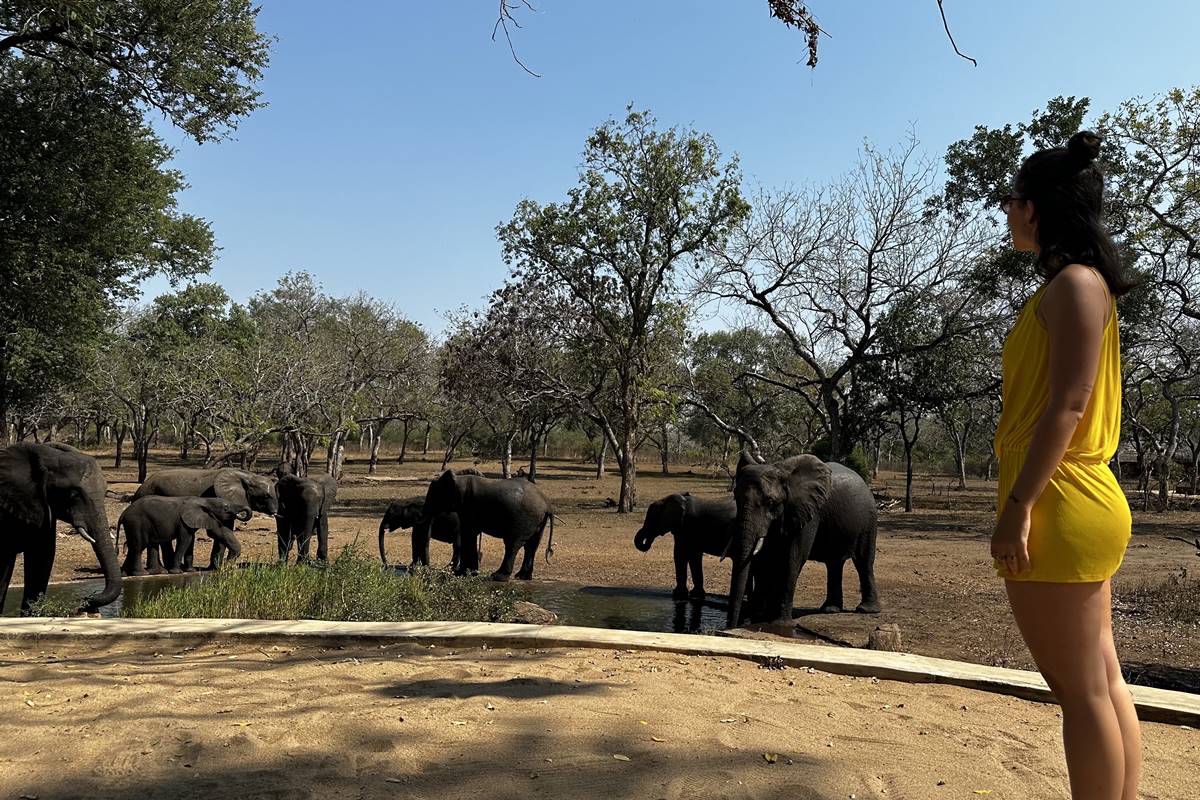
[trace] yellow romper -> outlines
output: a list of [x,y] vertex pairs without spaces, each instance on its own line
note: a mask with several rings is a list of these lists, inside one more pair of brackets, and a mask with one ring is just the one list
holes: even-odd
[[[1016,580],[1058,582],[1091,582],[1109,579],[1120,567],[1131,533],[1131,516],[1128,503],[1108,463],[1117,450],[1120,432],[1121,392],[1120,341],[1114,300],[1104,329],[1097,373],[1088,405],[1061,461],[1032,509],[1028,545],[1031,571],[1021,576],[1010,576],[999,561],[993,560],[997,576]],[[997,518],[1020,471],[1035,425],[1049,398],[1048,347],[1047,330],[1035,314],[1046,285],[1041,286],[1026,303],[1004,343],[1002,359],[1002,411],[994,438],[994,451],[999,461]],[[1103,284],[1100,273],[1089,269]]]

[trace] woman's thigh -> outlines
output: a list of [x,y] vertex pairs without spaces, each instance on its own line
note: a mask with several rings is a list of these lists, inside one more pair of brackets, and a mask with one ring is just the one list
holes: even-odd
[[1039,670],[1060,700],[1066,694],[1108,693],[1108,669],[1106,647],[1109,635],[1110,601],[1108,581],[1081,583],[1057,583],[1030,581],[1006,581],[1006,589],[1016,622]]

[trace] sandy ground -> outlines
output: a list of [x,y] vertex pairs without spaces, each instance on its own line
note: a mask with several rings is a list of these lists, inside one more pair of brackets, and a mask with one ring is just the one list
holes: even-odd
[[[1066,798],[1058,707],[948,686],[908,684],[794,669],[770,670],[741,660],[602,650],[507,650],[400,645],[329,648],[283,644],[88,644],[40,644],[0,641],[0,796],[52,800],[76,798],[569,798],[888,798]],[[1200,732],[1144,722],[1146,761],[1142,799],[1181,800],[1195,796]]]
[[[906,651],[999,666],[1033,668],[1030,658],[1009,613],[1001,582],[994,576],[988,551],[994,504],[995,482],[970,480],[966,491],[957,490],[951,477],[921,475],[915,482],[915,512],[906,514],[901,508],[881,512],[876,573],[885,613],[869,618],[853,614],[808,616],[798,620],[803,627],[841,642],[864,643],[868,632],[881,622],[899,623]],[[562,519],[555,532],[555,558],[548,566],[539,555],[535,577],[600,587],[648,587],[667,591],[674,584],[670,539],[661,539],[647,555],[635,551],[631,541],[645,514],[619,515],[604,502],[617,496],[619,481],[613,474],[597,482],[590,466],[563,461],[542,462],[539,487],[549,495]],[[1115,632],[1122,660],[1132,679],[1164,687],[1200,692],[1200,624],[1138,614],[1135,609],[1117,609]],[[355,540],[375,553],[378,521],[389,499],[424,494],[426,482],[437,474],[439,462],[430,457],[398,466],[390,458],[375,476],[367,477],[365,462],[351,457],[331,521],[331,550]],[[1200,510],[1159,514],[1134,511],[1134,538],[1115,585],[1126,585],[1200,567],[1193,550],[1166,536],[1200,536]],[[676,467],[677,474],[663,476],[647,468],[637,477],[641,506],[677,490],[715,497],[728,490],[728,480],[711,476],[697,467]],[[96,562],[89,546],[76,536],[61,536],[54,572],[55,581],[94,577]],[[248,559],[272,559],[275,552],[274,522],[258,514],[238,532]],[[824,566],[813,564],[802,572],[796,597],[797,608],[817,607],[825,596]],[[128,460],[120,470],[111,469],[111,454],[100,455],[112,490],[133,493],[136,468]],[[728,590],[728,564],[705,558],[707,591],[723,595]],[[387,540],[390,559],[406,564],[411,552],[408,534],[398,531]],[[903,498],[903,475],[883,472],[873,489]],[[851,609],[859,599],[856,573],[848,563],[844,573],[844,598]],[[494,570],[502,553],[499,541],[485,537],[483,567]],[[449,561],[449,545],[432,543],[432,557]],[[209,544],[204,540],[197,544],[197,564],[207,564]],[[181,464],[163,452],[150,468]],[[112,500],[108,508],[113,525],[125,504]],[[478,465],[490,474],[499,475],[498,464],[487,462]]]

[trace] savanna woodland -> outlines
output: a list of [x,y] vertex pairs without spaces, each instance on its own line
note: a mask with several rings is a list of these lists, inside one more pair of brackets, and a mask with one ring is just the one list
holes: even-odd
[[[250,0],[0,0],[0,445],[68,443],[102,464],[110,528],[157,471],[235,467],[281,488],[308,478],[327,495],[315,522],[327,565],[275,565],[279,506],[235,507],[243,545],[199,585],[134,605],[141,581],[122,581],[105,531],[96,547],[111,596],[125,586],[125,616],[514,620],[521,596],[570,598],[564,621],[594,600],[596,624],[629,628],[625,601],[665,610],[657,630],[713,632],[732,572],[727,559],[707,558],[707,598],[696,566],[669,548],[632,537],[656,499],[684,491],[713,502],[728,499],[738,462],[811,454],[859,473],[878,517],[878,600],[863,589],[864,614],[813,614],[827,588],[819,564],[800,575],[795,636],[823,644],[867,646],[889,622],[891,649],[998,666],[1032,668],[987,555],[996,507],[995,432],[1001,409],[1001,346],[1038,281],[1032,255],[1014,251],[999,208],[1024,157],[1089,128],[1102,137],[1106,221],[1134,287],[1118,304],[1123,381],[1121,446],[1111,463],[1133,512],[1133,543],[1114,588],[1115,636],[1130,682],[1200,692],[1200,580],[1188,572],[1200,548],[1200,86],[1185,85],[1097,108],[1087,96],[1039,96],[1041,106],[1004,124],[966,126],[942,153],[917,138],[865,143],[833,179],[775,186],[748,178],[733,144],[637,104],[598,110],[579,144],[575,182],[519,200],[494,226],[498,289],[448,313],[436,332],[370,288],[344,295],[328,292],[317,276],[337,264],[300,264],[275,283],[241,295],[212,280],[220,230],[184,208],[185,177],[164,133],[219,148],[268,100],[261,87],[275,43]],[[330,786],[330,740],[355,750],[347,768],[382,790],[490,792],[495,770],[518,763],[521,779],[552,796],[687,796],[697,786],[794,786],[798,775],[828,796],[932,796],[933,777],[984,794],[982,775],[1019,796],[1057,769],[1054,709],[1003,697],[982,721],[967,719],[978,695],[954,686],[934,698],[905,685],[792,671],[781,679],[742,662],[594,650],[448,651],[396,644],[332,651],[317,645],[112,645],[105,651],[3,639],[0,655],[21,691],[4,692],[0,719],[22,717],[22,737],[0,736],[0,784],[41,796],[182,796],[203,784],[205,796],[258,796]],[[367,548],[378,529],[380,558],[407,562],[408,545],[385,524],[395,502],[429,502],[447,467],[520,482],[557,539],[531,584],[501,589],[438,569],[447,558],[497,562],[498,546],[452,535],[401,583]],[[806,2],[771,0],[756,10],[793,33],[798,75],[850,30],[826,31]],[[62,527],[33,579],[29,549],[0,565],[30,581],[94,581],[96,558]],[[113,748],[115,709],[136,688],[140,707],[190,704],[197,716]],[[524,0],[500,0],[491,35],[523,81],[539,76],[523,50],[536,9]],[[74,700],[77,712],[104,707],[68,735],[82,759],[120,757],[85,778],[34,756],[66,745],[54,703]],[[834,751],[841,772],[797,750],[795,708],[775,702],[785,692],[803,693],[814,742],[830,749],[852,723],[868,731]],[[1184,733],[1154,728],[1151,779],[1172,797]],[[236,669],[322,689],[246,698]],[[941,1],[926,13],[956,65],[971,70]],[[20,610],[46,615],[77,610],[77,597],[48,597]],[[687,779],[660,775],[673,748],[697,766]],[[990,759],[947,759],[941,733]],[[901,749],[925,766],[882,774]],[[57,664],[80,657],[103,687]],[[567,733],[542,736],[548,705]],[[475,734],[468,752],[445,732]],[[605,776],[580,790],[578,770]],[[669,686],[686,679],[688,708]],[[591,767],[558,749],[599,757]],[[170,290],[143,295],[148,278]],[[533,577],[531,549],[519,577]]]

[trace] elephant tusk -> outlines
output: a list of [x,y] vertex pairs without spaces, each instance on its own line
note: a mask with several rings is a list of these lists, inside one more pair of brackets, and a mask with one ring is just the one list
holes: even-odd
[[756,542],[755,546],[752,552],[752,557],[758,555],[762,548],[764,544],[765,538],[759,538]]
[[96,544],[96,540],[83,528],[79,527],[80,528],[76,528],[77,533],[84,539],[93,545]]

